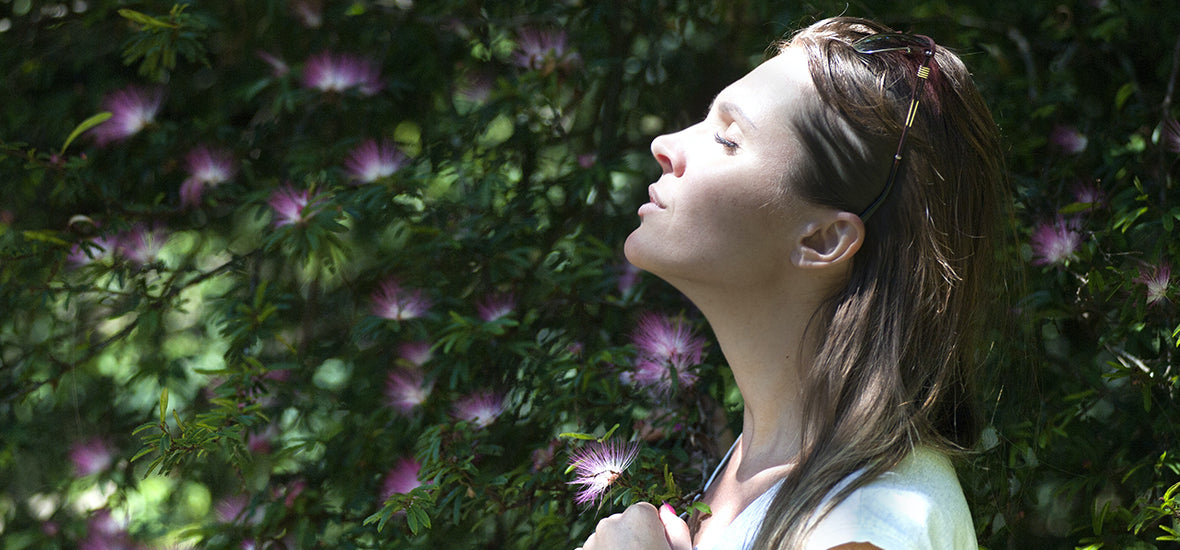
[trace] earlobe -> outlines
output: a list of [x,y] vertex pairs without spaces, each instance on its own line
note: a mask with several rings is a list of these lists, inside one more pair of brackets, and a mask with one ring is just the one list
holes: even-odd
[[848,212],[833,212],[830,216],[809,225],[799,240],[793,255],[794,263],[801,268],[820,268],[836,266],[850,261],[859,249],[864,240],[864,224],[858,216]]

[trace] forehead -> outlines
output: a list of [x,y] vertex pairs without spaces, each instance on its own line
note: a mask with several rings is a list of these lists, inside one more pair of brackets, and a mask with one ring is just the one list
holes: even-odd
[[780,117],[790,117],[793,112],[806,107],[817,96],[810,76],[805,49],[797,47],[786,48],[781,54],[766,61],[726,88],[717,97],[713,106],[730,104],[738,106],[754,123],[764,122],[769,123]]

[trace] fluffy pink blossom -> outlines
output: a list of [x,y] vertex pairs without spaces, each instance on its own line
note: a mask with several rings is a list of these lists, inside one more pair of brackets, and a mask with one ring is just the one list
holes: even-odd
[[371,296],[372,304],[372,311],[379,317],[392,320],[407,320],[421,317],[427,313],[431,305],[430,301],[421,290],[404,288],[394,279],[386,279]]
[[428,398],[433,388],[433,381],[426,378],[420,370],[415,368],[399,368],[391,371],[387,376],[385,388],[386,404],[403,414],[408,415]]
[[486,296],[476,305],[479,318],[485,322],[492,322],[510,315],[516,307],[516,300],[514,295],[510,293],[499,293]]
[[575,495],[574,502],[579,505],[593,502],[599,499],[625,472],[638,455],[639,449],[638,443],[620,443],[612,441],[609,442],[592,442],[572,454],[570,464],[574,469],[575,479],[568,484],[582,486]]
[[288,185],[277,189],[273,192],[268,202],[274,215],[274,226],[279,227],[290,225],[300,225],[309,220],[319,200],[318,196],[314,196],[307,190],[297,190]]
[[74,467],[75,473],[78,477],[84,477],[107,470],[113,463],[113,452],[108,442],[101,438],[92,438],[86,441],[74,443],[71,447],[69,453],[70,460]]
[[672,318],[648,312],[640,317],[633,341],[638,351],[632,370],[624,380],[663,394],[677,388],[691,387],[697,381],[697,376],[691,369],[701,363],[705,340],[693,334],[691,323],[681,317]]
[[481,390],[461,398],[455,402],[452,411],[452,415],[456,420],[470,422],[478,428],[485,428],[494,422],[504,411],[502,397],[488,390]]
[[1087,137],[1073,126],[1060,124],[1055,126],[1050,133],[1049,138],[1050,142],[1058,149],[1068,154],[1074,155],[1079,154],[1086,149],[1088,142]]
[[370,183],[389,176],[398,171],[406,163],[406,156],[387,140],[380,143],[371,139],[364,142],[350,152],[345,161],[346,168],[354,180],[360,183]]
[[406,494],[423,485],[418,477],[422,466],[412,458],[405,457],[398,460],[394,467],[387,472],[382,482],[382,498],[387,499],[396,494]]
[[135,86],[130,86],[113,92],[105,97],[102,104],[104,109],[112,113],[112,117],[92,129],[94,138],[99,145],[104,145],[129,138],[142,130],[154,121],[163,99],[163,93],[158,89],[148,89]]
[[118,237],[118,247],[116,252],[132,262],[141,266],[156,262],[168,239],[168,232],[160,226],[151,226],[137,225]]
[[1155,266],[1145,266],[1141,269],[1139,277],[1134,279],[1134,282],[1142,284],[1146,287],[1146,302],[1150,305],[1166,300],[1170,282],[1171,266],[1167,263],[1163,263]]
[[371,60],[353,55],[324,52],[308,58],[303,71],[304,86],[326,92],[343,92],[354,88],[364,95],[373,95],[381,89],[379,66]]
[[560,30],[550,30],[522,29],[518,35],[518,51],[514,56],[514,62],[521,67],[547,74],[556,69],[568,69],[578,65],[580,61],[579,56],[575,53],[567,51],[567,37],[565,32]]
[[1053,222],[1041,222],[1035,227],[1030,240],[1030,245],[1034,254],[1033,263],[1037,265],[1060,264],[1076,258],[1076,253],[1081,243],[1081,234],[1073,228],[1073,224],[1060,218]]
[[398,348],[399,358],[403,361],[413,366],[420,367],[429,361],[433,358],[432,346],[429,342],[423,341],[401,343]]
[[232,154],[224,149],[219,149],[202,146],[190,151],[186,157],[186,164],[189,176],[182,184],[180,190],[180,201],[182,207],[189,207],[200,204],[201,196],[206,188],[213,187],[230,180],[236,175],[236,168]]
[[126,531],[125,526],[111,516],[109,510],[103,509],[95,512],[89,519],[87,523],[87,532],[84,539],[79,542],[77,548],[81,550],[135,550],[146,547],[135,542]]
[[249,503],[249,498],[245,495],[238,494],[224,498],[215,505],[215,514],[219,521],[226,523],[230,523],[235,521],[242,517]]
[[1088,182],[1080,182],[1073,187],[1072,191],[1076,202],[1081,203],[1090,204],[1094,206],[1098,206],[1105,201],[1105,194],[1096,184]]
[[493,81],[491,77],[483,72],[473,71],[464,74],[456,85],[455,93],[459,98],[473,104],[482,104],[490,97],[493,85]]

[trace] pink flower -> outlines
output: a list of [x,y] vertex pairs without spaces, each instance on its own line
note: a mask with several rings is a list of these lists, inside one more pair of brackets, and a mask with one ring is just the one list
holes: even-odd
[[127,232],[119,236],[116,252],[138,265],[143,266],[157,261],[162,250],[168,239],[168,234],[163,228],[156,226],[149,228],[142,225],[137,225]]
[[620,294],[624,298],[629,296],[635,288],[639,281],[641,272],[639,269],[628,261],[624,261],[619,270],[619,274],[617,283],[617,287]]
[[78,477],[84,477],[107,470],[113,463],[113,454],[109,444],[102,438],[93,438],[86,441],[73,444],[70,449],[69,454],[70,460],[74,467],[75,473]]
[[395,279],[386,279],[371,296],[374,314],[385,319],[396,320],[405,320],[418,318],[426,314],[432,304],[421,290],[404,289]]
[[638,351],[633,371],[624,381],[655,390],[660,394],[666,394],[674,389],[691,387],[697,381],[697,375],[690,369],[700,364],[703,356],[704,339],[693,335],[691,324],[681,317],[672,318],[648,313],[640,317],[637,330],[632,339]]
[[1105,195],[1101,189],[1094,183],[1083,182],[1079,182],[1072,190],[1076,202],[1096,206],[1105,201]]
[[399,346],[399,356],[401,360],[417,367],[421,367],[432,358],[432,347],[430,343],[425,341],[418,341],[414,342],[408,342],[404,343]]
[[214,149],[202,146],[190,151],[186,157],[186,164],[190,176],[182,183],[180,190],[181,207],[188,207],[200,204],[201,195],[206,187],[214,187],[232,179],[237,172],[231,152],[221,149]]
[[371,139],[364,142],[350,152],[345,162],[346,167],[350,175],[360,183],[370,183],[389,176],[393,174],[405,164],[406,158],[404,154],[386,140],[380,143]]
[[469,72],[463,76],[456,86],[455,93],[461,99],[473,104],[481,104],[487,101],[491,94],[493,83],[492,78],[485,73],[481,72]]
[[1156,304],[1167,299],[1167,295],[1169,287],[1171,270],[1170,264],[1165,263],[1155,266],[1145,266],[1140,272],[1140,276],[1133,281],[1146,286],[1146,303],[1149,305]]
[[400,368],[392,371],[388,374],[385,388],[386,404],[403,414],[408,415],[428,398],[433,388],[433,381],[426,379],[423,373],[418,369]]
[[510,293],[503,293],[499,294],[492,294],[487,296],[477,304],[477,310],[479,318],[485,322],[492,322],[505,317],[511,314],[516,306],[516,300],[514,295]]
[[1068,154],[1075,155],[1081,153],[1086,149],[1088,142],[1088,138],[1073,126],[1059,124],[1054,127],[1049,136],[1049,140],[1055,147]]
[[567,38],[564,31],[556,30],[548,30],[524,29],[519,32],[518,41],[519,50],[514,56],[514,61],[518,66],[548,74],[557,69],[568,69],[580,63],[580,57],[575,53],[567,52]]
[[1165,120],[1161,129],[1161,144],[1165,150],[1175,153],[1180,153],[1180,122],[1172,118]]
[[234,495],[223,499],[215,505],[215,513],[219,521],[226,523],[231,523],[243,516],[249,502],[248,496],[243,495]]
[[290,225],[301,225],[310,218],[315,206],[319,201],[318,197],[312,196],[308,190],[296,190],[288,185],[275,190],[268,201],[274,215],[274,226],[279,227]]
[[593,442],[574,452],[569,463],[574,469],[576,478],[568,484],[582,486],[574,497],[575,503],[580,505],[593,502],[601,497],[624,473],[638,455],[639,447],[636,442],[621,444],[612,442]]
[[1059,218],[1053,223],[1042,222],[1038,224],[1031,235],[1030,244],[1034,256],[1033,263],[1037,265],[1062,264],[1075,258],[1076,253],[1081,243],[1081,234],[1072,228],[1071,223]]
[[406,494],[423,484],[418,478],[422,466],[414,459],[406,457],[399,460],[392,469],[390,469],[384,477],[382,484],[382,497],[387,500],[395,494]]
[[379,67],[371,60],[353,55],[324,52],[307,59],[303,74],[303,82],[306,87],[317,89],[323,92],[342,92],[354,88],[364,95],[373,95],[381,89]]
[[135,86],[129,86],[107,95],[103,101],[103,109],[112,113],[110,118],[93,129],[96,142],[99,146],[130,138],[153,122],[162,102],[162,92],[158,89],[146,89]]
[[473,393],[457,400],[452,410],[452,416],[457,420],[472,423],[478,428],[485,428],[497,419],[503,412],[503,398],[490,391],[482,390]]
[[290,71],[288,64],[278,56],[263,50],[258,50],[256,53],[257,56],[271,67],[271,73],[273,77],[280,78],[287,75]]

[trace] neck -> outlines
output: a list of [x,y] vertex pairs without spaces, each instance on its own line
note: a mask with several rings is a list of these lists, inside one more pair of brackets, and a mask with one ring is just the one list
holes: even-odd
[[801,378],[815,348],[814,341],[806,339],[806,327],[820,304],[813,297],[824,293],[800,291],[796,280],[794,285],[771,285],[772,292],[765,287],[731,288],[711,292],[682,288],[709,321],[737,383],[745,404],[740,463],[738,467],[738,477],[748,477],[767,469],[794,462],[800,451],[803,416]]

